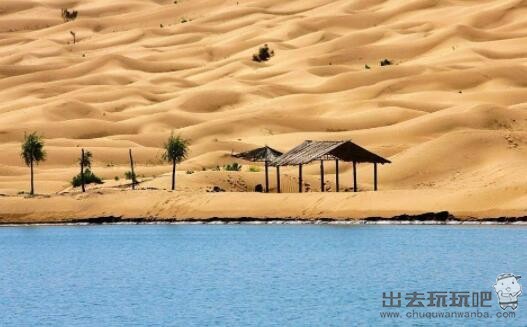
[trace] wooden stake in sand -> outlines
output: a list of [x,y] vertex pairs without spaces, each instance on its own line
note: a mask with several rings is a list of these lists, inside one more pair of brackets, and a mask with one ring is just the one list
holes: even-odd
[[353,161],[353,178],[354,192],[357,192],[357,172],[356,161]]
[[268,193],[269,193],[269,161],[266,160],[265,163],[265,192]]
[[129,155],[131,168],[132,190],[135,190],[136,178],[134,168],[134,163],[132,154],[132,150],[130,148],[129,151]]
[[336,192],[339,192],[339,161],[337,158],[335,161],[336,180]]
[[81,172],[80,170],[81,180],[81,186],[82,192],[85,192],[85,185],[84,170],[85,154],[84,149],[81,149],[81,157],[80,164]]
[[281,193],[281,189],[280,172],[280,166],[276,166],[277,185],[277,193]]
[[299,193],[302,193],[303,189],[303,185],[302,170],[302,164],[299,164]]
[[377,183],[378,178],[377,175],[377,163],[374,163],[374,191],[377,191],[378,190]]
[[321,158],[320,163],[320,175],[321,177],[320,181],[321,185],[320,187],[320,191],[323,192],[325,191],[324,170],[324,162]]

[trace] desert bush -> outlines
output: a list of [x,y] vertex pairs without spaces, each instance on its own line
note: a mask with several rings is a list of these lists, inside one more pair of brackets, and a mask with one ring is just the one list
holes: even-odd
[[256,62],[263,62],[267,61],[272,57],[274,56],[274,50],[272,50],[269,48],[267,44],[266,43],[263,47],[259,48],[259,52],[257,54],[253,54],[253,56],[252,60]]
[[380,62],[380,66],[385,66],[392,65],[392,61],[388,60],[389,59],[385,59],[381,61]]
[[249,172],[259,172],[261,171],[260,167],[254,166],[250,166],[249,168]]
[[194,171],[192,170],[188,170],[187,169],[186,174],[190,174],[188,175],[193,174],[194,174]]
[[69,10],[64,8],[61,12],[61,15],[65,23],[66,22],[72,21],[76,19],[78,15],[78,12],[75,10],[69,11]]
[[234,163],[225,165],[224,168],[224,170],[229,171],[240,171],[242,167],[243,166],[235,162]]
[[[95,183],[96,184],[101,184],[103,183],[101,179],[97,176],[89,169],[87,167],[84,172],[84,183],[87,184]],[[71,182],[72,186],[77,187],[81,186],[82,184],[82,178],[80,172],[78,175],[74,176]]]
[[215,192],[213,193],[221,192],[225,192],[225,189],[222,188],[218,186],[213,186],[213,188],[212,189],[207,191],[208,192]]

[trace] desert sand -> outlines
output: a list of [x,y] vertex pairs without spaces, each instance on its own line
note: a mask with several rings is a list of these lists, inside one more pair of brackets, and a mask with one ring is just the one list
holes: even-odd
[[[175,1],[153,0],[1,0],[0,11],[0,222],[52,221],[99,216],[169,218],[245,217],[354,218],[447,210],[455,215],[476,217],[527,216],[527,2],[518,0],[471,1],[327,0],[181,0]],[[305,140],[351,140],[393,162],[379,167],[379,192],[373,192],[373,166],[359,164],[359,193],[319,193],[319,164],[307,165],[303,172],[312,192],[297,195],[297,167],[282,168],[282,194],[255,194],[254,185],[263,182],[263,173],[248,171],[254,164],[232,159],[232,153],[267,145],[285,152]],[[48,159],[36,168],[36,198],[28,198],[29,172],[19,154],[24,132],[36,131],[45,137]],[[171,167],[161,161],[162,145],[172,131],[192,141],[189,158],[178,167],[176,192],[169,192]],[[68,184],[78,170],[77,161],[81,147],[90,150],[94,155],[93,171],[106,180],[102,185],[90,186],[86,195]],[[130,191],[126,179],[129,147],[134,151],[140,190]],[[266,43],[276,54],[269,61],[258,63],[251,58]],[[351,188],[352,172],[350,164],[341,164],[341,189]],[[244,165],[241,172],[214,171],[215,167],[236,161]],[[79,11],[75,21],[66,22],[61,18],[61,7]],[[334,187],[334,164],[326,163],[326,180]],[[271,169],[271,191],[275,190],[275,174]],[[210,193],[214,185],[228,192]],[[382,59],[390,60],[394,64],[380,67]],[[70,30],[76,34],[75,45]]]

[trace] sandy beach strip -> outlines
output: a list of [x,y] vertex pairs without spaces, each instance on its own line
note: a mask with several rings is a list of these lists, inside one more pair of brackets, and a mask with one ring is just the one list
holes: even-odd
[[220,223],[289,221],[322,222],[366,221],[372,223],[385,223],[392,219],[400,223],[406,221],[423,222],[470,221],[493,222],[500,223],[526,220],[527,215],[526,200],[526,192],[518,191],[517,196],[512,196],[510,191],[506,198],[471,189],[447,193],[443,191],[427,190],[388,191],[355,193],[349,192],[333,193],[269,194],[234,192],[208,193],[174,192],[155,190],[110,190],[29,197],[17,196],[0,196],[0,224],[105,223],[129,222],[134,223],[161,222],[216,222]]

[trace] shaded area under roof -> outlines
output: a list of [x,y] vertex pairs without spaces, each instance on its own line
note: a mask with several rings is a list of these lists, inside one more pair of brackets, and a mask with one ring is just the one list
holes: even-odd
[[250,161],[257,162],[264,162],[266,161],[271,162],[275,160],[281,156],[283,153],[267,146],[263,147],[259,148],[233,155],[233,157],[239,158]]
[[282,166],[306,164],[318,159],[338,159],[344,161],[350,162],[354,161],[358,163],[364,162],[385,164],[386,163],[391,163],[390,161],[371,152],[350,141],[315,141],[307,140],[301,144],[281,156],[272,162],[272,165],[277,166]]

